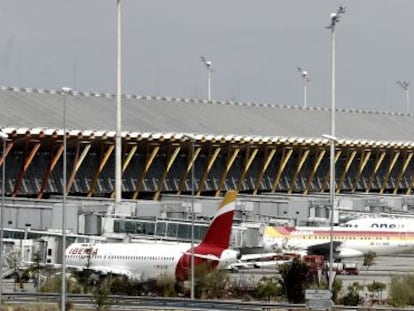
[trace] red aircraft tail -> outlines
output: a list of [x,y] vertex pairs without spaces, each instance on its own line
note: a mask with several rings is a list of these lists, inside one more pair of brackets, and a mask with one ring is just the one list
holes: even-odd
[[235,191],[228,191],[222,201],[220,206],[207,231],[202,241],[200,242],[199,247],[208,246],[212,246],[223,249],[227,249],[229,247],[229,243],[231,234],[234,213],[236,204],[237,192]]

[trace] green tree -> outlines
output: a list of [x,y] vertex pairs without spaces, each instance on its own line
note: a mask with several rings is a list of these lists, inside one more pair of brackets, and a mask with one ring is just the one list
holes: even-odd
[[110,301],[108,297],[111,293],[110,282],[111,284],[110,276],[109,278],[105,278],[103,282],[102,282],[94,289],[92,293],[95,301],[96,306],[96,310],[99,311],[107,309],[109,307]]
[[291,263],[280,266],[280,271],[281,279],[279,280],[281,287],[282,293],[287,299],[291,303],[303,303],[305,300],[305,289],[312,283],[313,277],[312,273],[310,273],[309,266],[306,264],[296,260]]
[[354,282],[353,284],[348,286],[347,291],[347,293],[340,299],[340,303],[344,305],[356,306],[364,302],[363,297],[360,296],[359,293],[363,288],[358,282]]
[[280,296],[281,292],[280,284],[279,284],[278,280],[274,277],[267,277],[265,276],[261,278],[261,279],[258,283],[256,288],[255,295],[256,298],[269,301],[273,298]]
[[369,292],[373,293],[373,295],[378,302],[382,301],[382,293],[386,288],[386,284],[381,282],[375,281],[372,282],[374,283],[368,284],[367,288]]
[[44,269],[41,264],[41,257],[39,253],[40,252],[37,252],[33,254],[33,262],[29,267],[27,271],[32,277],[33,279],[34,287],[38,290],[40,283],[40,278],[42,270]]
[[363,266],[366,266],[367,268],[367,270],[373,265],[375,264],[376,253],[372,251],[368,251],[370,252],[365,253],[363,257]]
[[14,281],[14,291],[18,290],[17,289],[17,284],[19,284],[19,288],[22,290],[24,288],[23,284],[23,280],[22,278],[23,272],[21,269],[21,264],[20,266],[21,258],[21,252],[19,251],[13,251],[10,256],[11,265],[10,266],[13,271]]
[[86,264],[85,268],[81,271],[76,273],[76,278],[79,283],[82,287],[82,289],[83,293],[87,293],[90,292],[91,288],[91,284],[92,280],[91,279],[93,275],[93,271],[90,268],[90,267],[92,263],[92,247],[89,248],[85,250],[85,255],[81,255],[86,257]]
[[[366,272],[368,272],[368,271],[371,266],[375,264],[376,253],[372,251],[368,251],[368,252],[364,254],[363,259],[363,266],[367,267],[366,268]],[[367,274],[368,273],[366,273],[363,280],[363,285],[365,285]]]
[[[335,278],[333,282],[331,291],[332,293],[332,298],[331,298],[334,303],[337,303],[339,298],[339,293],[341,292],[343,284],[342,280],[338,279],[340,278]],[[319,288],[324,289],[329,289],[328,283],[327,279],[326,281],[322,281],[319,287]]]

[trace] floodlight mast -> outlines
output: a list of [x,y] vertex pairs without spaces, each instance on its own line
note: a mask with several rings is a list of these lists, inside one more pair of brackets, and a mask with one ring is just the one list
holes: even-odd
[[310,81],[310,80],[309,76],[308,71],[304,70],[300,67],[297,67],[297,69],[300,73],[303,80],[304,86],[303,103],[303,108],[307,108],[307,85]]
[[200,56],[202,62],[203,62],[207,69],[207,75],[208,73],[207,81],[208,99],[210,102],[211,98],[211,81],[212,61],[207,59],[203,56]]
[[[331,13],[330,18],[330,24],[326,27],[331,30],[331,128],[330,137],[336,137],[335,128],[335,109],[336,111],[335,102],[336,98],[335,71],[335,28],[336,24],[340,21],[341,16],[345,13],[345,7],[340,6],[336,13]],[[333,280],[334,282],[333,271],[333,222],[335,199],[335,184],[336,186],[335,177],[335,140],[332,139],[330,142],[330,209],[330,242],[329,263],[328,286],[329,290],[332,290]]]
[[398,85],[404,90],[406,97],[406,113],[408,113],[410,112],[409,101],[409,88],[410,82],[408,81],[397,81],[397,85]]

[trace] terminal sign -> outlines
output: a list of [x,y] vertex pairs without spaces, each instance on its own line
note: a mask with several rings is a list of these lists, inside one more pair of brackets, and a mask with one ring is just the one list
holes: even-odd
[[316,290],[310,289],[306,290],[305,291],[305,299],[310,300],[330,300],[332,296],[332,295],[331,291],[327,290],[322,290],[314,289]]

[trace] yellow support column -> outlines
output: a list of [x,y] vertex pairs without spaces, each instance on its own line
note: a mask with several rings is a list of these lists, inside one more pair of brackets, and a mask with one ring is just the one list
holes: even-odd
[[298,164],[297,168],[295,172],[288,190],[288,193],[291,194],[295,189],[295,184],[297,177],[305,162],[310,152],[310,150],[308,149],[306,149],[299,161]]
[[313,165],[313,167],[311,173],[308,178],[307,184],[305,189],[304,192],[305,195],[308,194],[312,183],[313,178],[317,171],[323,158],[326,153],[326,151],[325,149],[321,149]]
[[[282,174],[293,152],[293,149],[291,148],[285,148],[283,151],[281,162],[277,174],[273,183],[271,192],[275,192],[276,190]],[[287,152],[284,151],[288,150],[287,151]]]
[[87,197],[91,197],[93,194],[95,190],[96,185],[99,177],[105,166],[111,154],[115,147],[114,143],[113,145],[112,143],[107,149],[95,173],[94,179],[93,179],[89,188],[89,193],[88,191]]
[[221,147],[217,147],[214,151],[212,156],[211,156],[209,160],[205,171],[200,182],[199,187],[198,185],[198,190],[196,195],[199,196],[201,193],[204,187],[205,182],[211,169],[221,150]]
[[191,148],[188,155],[188,159],[186,169],[183,174],[183,175],[180,180],[179,188],[177,192],[177,195],[180,195],[182,192],[186,182],[187,178],[190,173],[193,166],[196,161],[197,158],[201,151],[201,147],[197,147],[194,151],[192,158],[191,157]]
[[139,176],[137,180],[136,187],[135,191],[132,197],[134,200],[138,198],[139,192],[145,177],[153,162],[160,148],[159,144],[158,146],[157,144],[153,149],[151,153],[148,158],[148,152],[147,154],[147,158],[144,169]]
[[[251,154],[249,155],[239,179],[237,187],[237,192],[239,192],[243,183],[245,177],[248,171],[256,156],[258,152],[258,148],[255,148]],[[250,150],[250,148],[247,149]]]
[[[123,163],[122,168],[122,174],[125,172],[131,161],[138,147],[136,144],[133,144],[126,158]],[[112,191],[112,192],[110,196],[112,198],[116,197],[115,196],[115,191]]]
[[240,149],[238,146],[233,152],[231,156],[227,160],[226,166],[223,173],[222,174],[219,183],[218,188],[215,195],[217,197],[220,195],[222,187],[227,176],[229,171],[231,168],[240,150]]
[[360,176],[362,173],[372,153],[370,150],[365,150],[364,148],[361,153],[361,158],[360,158],[358,170],[355,176],[355,177],[351,191],[351,192],[355,192],[357,187]]
[[[323,180],[321,191],[322,192],[324,192],[327,188],[329,186],[328,182],[330,174],[329,169],[325,176]],[[334,162],[335,166],[342,153],[342,150],[338,150],[335,153],[335,157]]]
[[413,156],[413,152],[411,151],[410,151],[406,154],[406,158],[405,160],[402,168],[397,178],[395,187],[393,193],[393,194],[397,194],[398,193],[399,185],[402,179]]
[[385,157],[386,153],[386,151],[382,150],[381,152],[380,150],[380,155],[378,156],[373,170],[370,176],[366,191],[366,193],[369,193],[372,186],[373,181],[377,172],[381,165]]
[[158,185],[158,189],[154,195],[153,200],[158,200],[158,199],[163,188],[164,183],[167,176],[181,148],[180,146],[179,146],[175,148],[167,164],[167,166],[164,170],[163,174]]
[[267,157],[266,158],[264,161],[262,168],[257,179],[255,189],[253,193],[253,195],[256,195],[259,190],[260,186],[261,183],[264,175],[274,156],[276,152],[276,148],[273,148],[269,150],[271,151],[266,150]]
[[389,166],[386,174],[384,177],[384,179],[380,190],[380,194],[384,193],[385,189],[387,185],[388,180],[391,173],[400,155],[400,151],[396,151],[398,152],[395,152],[391,162]]
[[356,149],[355,151],[354,149],[348,157],[346,164],[342,173],[339,180],[337,187],[336,193],[340,193],[343,184],[347,173],[357,153]]

